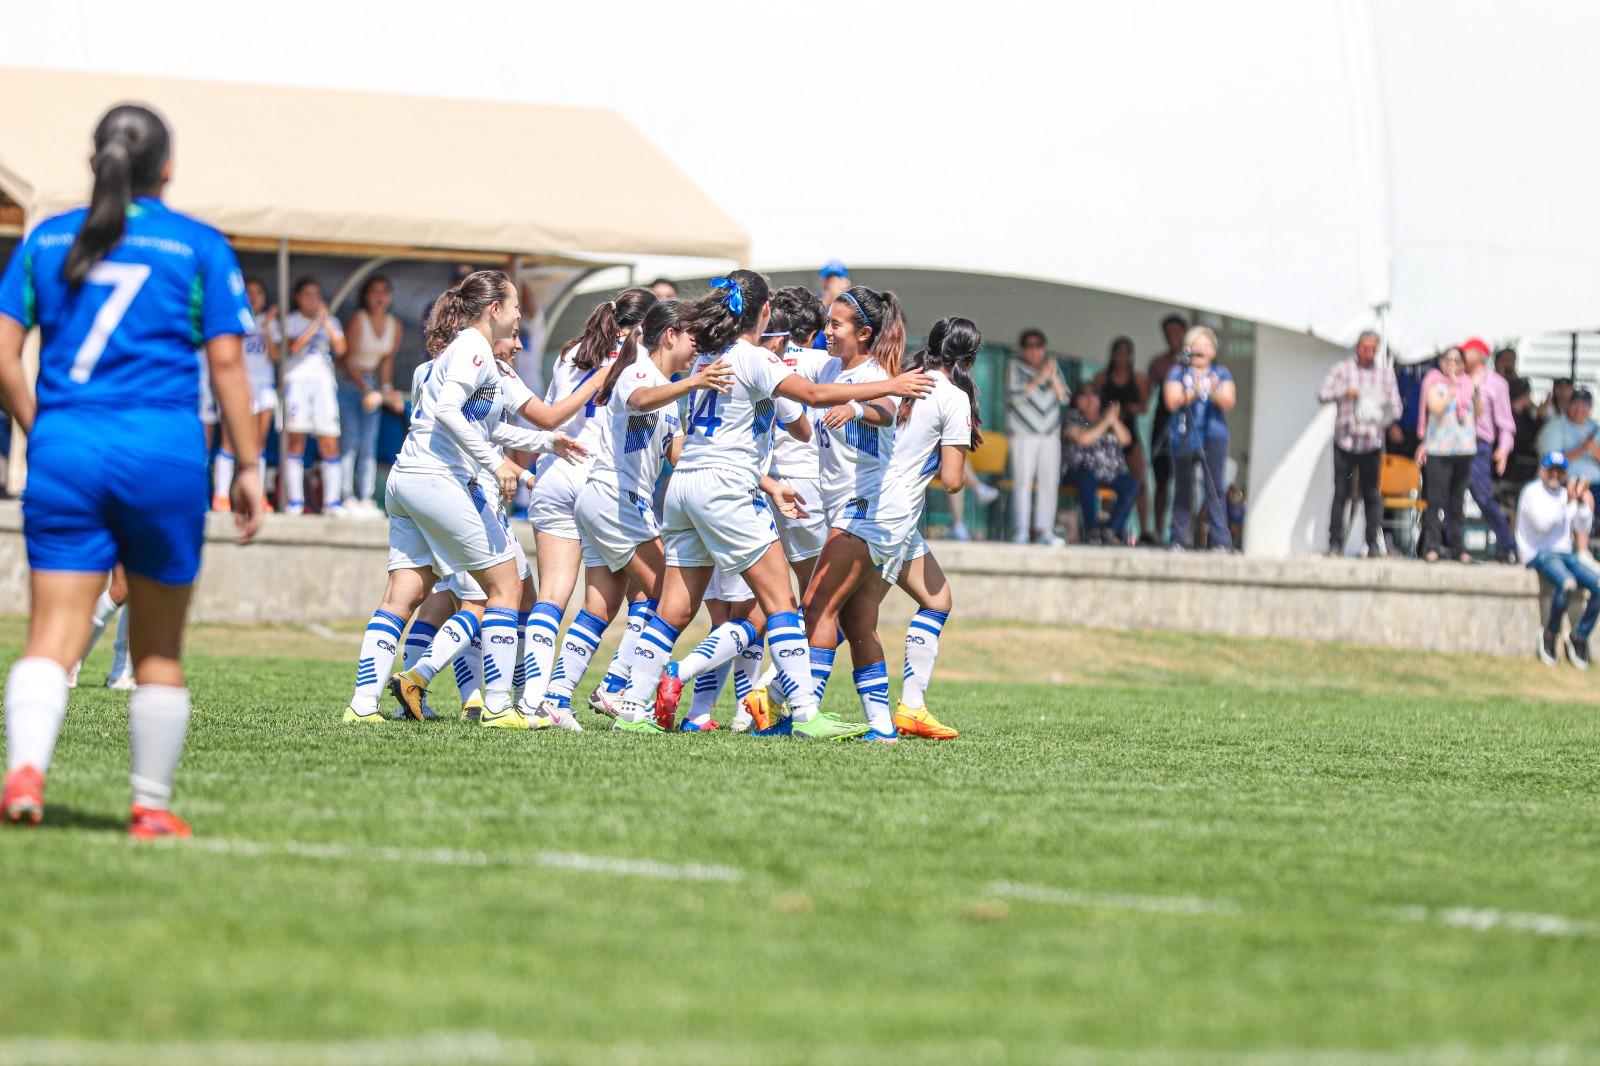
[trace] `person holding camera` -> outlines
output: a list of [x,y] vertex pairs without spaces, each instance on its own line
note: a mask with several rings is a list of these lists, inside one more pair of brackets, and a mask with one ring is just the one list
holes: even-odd
[[1600,615],[1600,575],[1580,561],[1574,550],[1573,533],[1589,533],[1593,523],[1594,501],[1590,480],[1579,476],[1568,481],[1569,461],[1564,453],[1554,449],[1542,456],[1538,478],[1526,485],[1519,496],[1515,537],[1519,556],[1552,585],[1550,612],[1539,638],[1538,653],[1545,665],[1557,665],[1556,650],[1570,594],[1582,585],[1587,595],[1586,610],[1572,633],[1566,637],[1567,658],[1577,669],[1586,670],[1589,662],[1589,638]]
[[1169,413],[1168,437],[1176,481],[1171,529],[1171,549],[1181,551],[1194,514],[1196,467],[1204,478],[1203,488],[1210,547],[1215,551],[1232,551],[1226,504],[1226,467],[1230,438],[1227,414],[1237,403],[1236,383],[1227,369],[1216,365],[1216,336],[1210,328],[1196,325],[1185,333],[1182,353],[1163,385],[1163,401]]

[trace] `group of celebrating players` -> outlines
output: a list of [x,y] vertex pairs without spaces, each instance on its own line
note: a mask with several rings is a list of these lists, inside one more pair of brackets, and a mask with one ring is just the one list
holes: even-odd
[[[502,271],[476,271],[437,299],[424,326],[429,359],[415,372],[411,428],[386,484],[390,541],[387,590],[365,631],[346,723],[384,722],[378,701],[386,682],[405,718],[430,719],[429,682],[452,665],[468,719],[485,728],[581,730],[571,702],[609,623],[625,610],[627,632],[587,704],[622,732],[719,730],[710,713],[731,671],[741,707],[731,727],[759,735],[894,742],[902,735],[951,740],[957,734],[929,713],[924,698],[951,603],[947,581],[917,529],[930,477],[951,494],[962,489],[966,452],[980,443],[976,388],[969,373],[982,341],[971,321],[945,317],[912,356],[895,295],[855,285],[825,306],[804,288],[771,291],[761,274],[738,269],[690,302],[631,288],[592,312],[580,337],[562,347],[546,397],[535,397],[512,370],[521,313],[517,288]],[[0,819],[36,823],[43,817],[45,777],[64,718],[71,675],[106,613],[105,576],[117,566],[126,576],[133,806],[128,827],[136,838],[191,835],[168,806],[191,712],[180,661],[183,624],[198,567],[207,500],[205,437],[197,413],[202,360],[234,463],[229,501],[244,544],[261,523],[260,428],[244,344],[270,331],[224,237],[161,203],[172,170],[169,130],[152,110],[128,104],[109,110],[95,129],[91,204],[40,223],[14,253],[0,282],[0,397],[29,438],[30,477],[23,511],[32,596],[27,646],[8,676],[5,698],[7,761]],[[896,583],[920,606],[907,631],[902,701],[892,715],[878,605]],[[865,721],[854,725],[819,709],[840,639],[848,640]],[[531,488],[537,582],[506,511],[520,483]],[[714,629],[684,657],[672,658],[679,635],[705,601]],[[22,340],[35,325],[42,335],[37,393],[22,375]],[[560,635],[580,570],[585,576],[583,607]],[[507,459],[505,449],[542,454],[532,472]],[[691,707],[679,715],[682,690],[693,681]]]

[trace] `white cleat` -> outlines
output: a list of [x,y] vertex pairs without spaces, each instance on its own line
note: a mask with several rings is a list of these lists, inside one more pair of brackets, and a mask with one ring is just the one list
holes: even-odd
[[584,732],[583,728],[577,721],[570,706],[563,706],[554,699],[547,698],[541,702],[537,713],[542,717],[547,718],[550,726],[570,732]]
[[134,678],[130,675],[124,675],[116,678],[108,677],[105,683],[105,688],[120,691],[133,691],[137,686]]
[[79,673],[82,665],[82,660],[79,660],[73,667],[68,675],[67,686],[70,689],[76,689],[78,686]]
[[606,691],[602,685],[591,692],[587,701],[590,709],[596,713],[614,720],[618,715],[622,692],[613,693]]

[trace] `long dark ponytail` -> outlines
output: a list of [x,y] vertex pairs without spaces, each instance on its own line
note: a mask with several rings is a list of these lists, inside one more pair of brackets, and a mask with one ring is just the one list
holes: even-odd
[[462,330],[473,323],[494,302],[508,300],[514,291],[509,276],[501,270],[481,270],[471,274],[441,295],[432,306],[423,327],[425,348],[430,357],[439,355]]
[[906,335],[902,310],[896,295],[889,291],[879,292],[860,285],[852,286],[834,302],[845,305],[858,328],[869,327],[873,330],[867,350],[890,377],[900,374],[900,364],[905,352]]
[[[762,310],[769,300],[770,288],[768,281],[762,274],[746,269],[738,269],[729,273],[725,279],[714,279],[713,290],[692,302],[683,315],[683,327],[694,336],[697,350],[702,353],[718,353],[727,348],[737,337],[754,329],[760,320]],[[736,301],[741,308],[737,313],[732,309]]]
[[632,328],[640,324],[658,299],[649,289],[633,288],[620,293],[614,300],[599,304],[590,314],[580,335],[563,346],[560,353],[573,366],[582,370],[593,370],[601,366],[616,348],[619,333],[629,331],[622,350],[618,354],[619,360],[631,365],[638,352]]
[[[667,328],[680,327],[680,311],[687,305],[678,299],[669,298],[657,301],[650,307],[643,320],[641,331],[643,346],[646,352],[652,352],[659,347]],[[636,353],[634,358],[627,358],[627,345],[625,349],[612,364],[595,395],[593,402],[600,406],[608,402],[623,372],[642,358],[646,357],[644,353]]]
[[93,267],[115,248],[125,232],[127,210],[135,195],[153,192],[160,184],[163,170],[170,156],[170,132],[161,118],[153,111],[141,105],[127,104],[114,107],[104,115],[94,130],[93,187],[88,214],[69,251],[63,270],[63,278],[71,287],[81,285]]
[[[976,450],[983,442],[977,385],[970,374],[982,344],[982,336],[975,324],[964,318],[951,316],[940,319],[930,330],[927,347],[914,353],[905,360],[905,369],[942,370],[957,387],[967,394],[969,400],[972,434],[969,450]],[[915,398],[901,400],[897,422],[903,425],[909,418]]]

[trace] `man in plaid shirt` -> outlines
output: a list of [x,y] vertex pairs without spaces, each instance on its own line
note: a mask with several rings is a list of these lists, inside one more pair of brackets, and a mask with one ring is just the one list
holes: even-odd
[[1334,443],[1334,496],[1329,529],[1329,556],[1343,555],[1345,533],[1344,514],[1350,498],[1351,474],[1358,474],[1365,510],[1368,557],[1382,556],[1381,535],[1382,504],[1380,476],[1384,431],[1402,409],[1395,372],[1377,363],[1378,335],[1368,330],[1359,336],[1352,355],[1336,364],[1327,374],[1318,392],[1319,402],[1336,404]]

